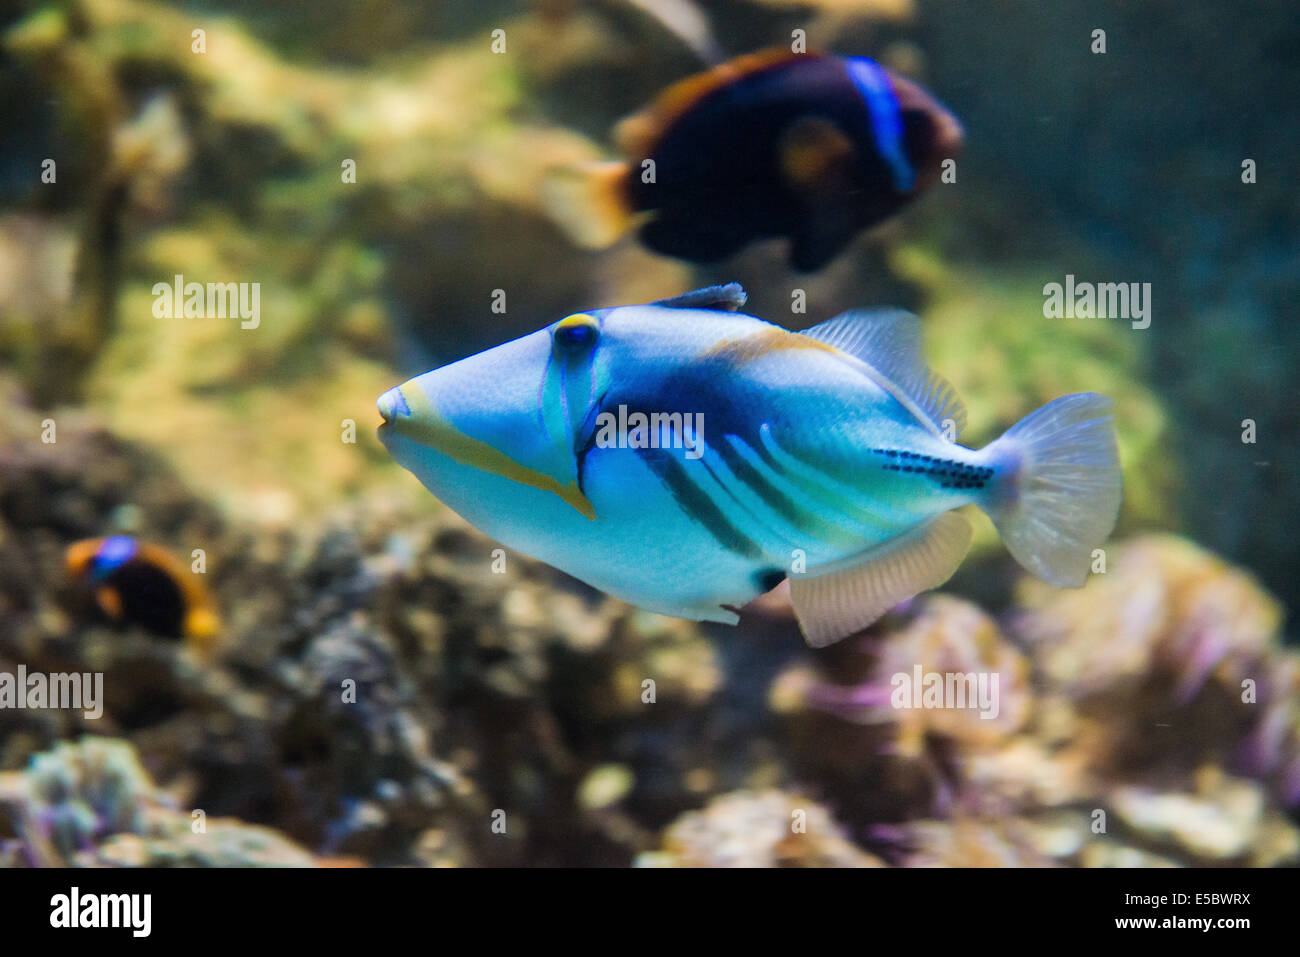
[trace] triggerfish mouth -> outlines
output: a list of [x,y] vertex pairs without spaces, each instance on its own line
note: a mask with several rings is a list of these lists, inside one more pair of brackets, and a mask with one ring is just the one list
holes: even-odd
[[569,316],[536,332],[412,379],[379,397],[380,438],[396,459],[442,501],[488,535],[632,604],[670,616],[736,624],[738,608],[788,578],[793,610],[810,645],[824,646],[863,629],[899,602],[946,582],[968,552],[972,527],[956,509],[973,504],[988,513],[1012,554],[1026,569],[1055,586],[1079,587],[1088,577],[1093,552],[1112,532],[1121,499],[1121,478],[1109,398],[1093,393],[1062,396],[1032,413],[982,450],[956,444],[965,411],[947,383],[927,369],[920,353],[920,320],[900,310],[850,311],[799,334],[739,312],[746,294],[733,283],[650,304],[601,309]]

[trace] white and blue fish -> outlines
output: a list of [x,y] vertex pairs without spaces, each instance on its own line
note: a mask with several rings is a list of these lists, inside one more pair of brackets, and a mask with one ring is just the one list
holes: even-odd
[[1083,585],[1095,550],[1112,532],[1121,499],[1121,477],[1109,398],[1094,393],[1063,396],[1038,409],[982,450],[954,443],[965,413],[950,387],[922,362],[919,320],[899,310],[849,312],[799,334],[737,312],[745,293],[732,283],[653,304],[609,308],[570,316],[529,335],[416,377],[379,397],[380,437],[391,453],[443,502],[492,537],[628,602],[669,616],[734,623],[737,609],[788,577],[794,612],[810,645],[823,646],[863,629],[895,604],[949,579],[969,548],[972,527],[956,509],[974,504],[990,515],[1011,553],[1032,573],[1059,587]]

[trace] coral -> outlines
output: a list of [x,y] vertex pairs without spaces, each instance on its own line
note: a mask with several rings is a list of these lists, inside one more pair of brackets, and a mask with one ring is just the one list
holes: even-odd
[[206,819],[199,811],[189,815],[176,809],[166,794],[157,790],[129,742],[84,736],[78,743],[61,743],[51,751],[34,755],[27,773],[0,790],[0,806],[16,824],[17,838],[0,842],[14,862],[38,866],[312,866],[315,858],[276,832],[231,819]]
[[106,866],[132,867],[316,867],[317,859],[282,835],[268,828],[249,825],[234,819],[210,819],[196,832],[192,818],[182,814],[154,814],[139,833],[117,834],[102,843],[98,848],[97,861]]
[[1031,648],[1035,663],[1050,690],[1071,700],[1080,722],[1075,744],[1094,766],[1116,773],[1152,774],[1164,765],[1197,766],[1208,759],[1275,782],[1286,802],[1294,802],[1283,771],[1300,738],[1296,717],[1296,655],[1280,647],[1280,605],[1248,575],[1187,541],[1170,536],[1145,536],[1109,549],[1105,574],[1094,575],[1085,589],[1073,592],[1058,591],[1026,578],[1020,588],[1014,629]]
[[641,866],[712,867],[882,867],[882,863],[849,842],[825,808],[802,796],[773,790],[758,792],[737,792],[716,797],[704,810],[687,813],[666,830],[662,852],[643,855],[638,862]]
[[1027,822],[1014,819],[986,820],[959,818],[951,821],[917,821],[908,826],[899,839],[907,849],[903,864],[912,867],[1032,867],[1051,866],[1052,860],[1035,845],[1039,836]]
[[39,865],[64,867],[78,860],[79,855],[90,850],[100,838],[120,832],[136,832],[141,826],[141,802],[151,795],[152,785],[129,743],[86,737],[76,744],[60,743],[54,750],[33,757],[26,781],[28,792],[19,827],[29,853]]
[[1049,683],[1076,697],[1112,687],[1153,670],[1169,673],[1175,680],[1174,694],[1184,701],[1196,695],[1208,680],[1232,686],[1255,671],[1255,665],[1277,642],[1282,613],[1277,603],[1250,577],[1187,541],[1168,536],[1147,536],[1108,550],[1104,573],[1093,576],[1085,590],[1057,591],[1028,576],[1021,581],[1020,605],[1027,610],[1017,618],[1019,632],[1035,647],[1035,655]]

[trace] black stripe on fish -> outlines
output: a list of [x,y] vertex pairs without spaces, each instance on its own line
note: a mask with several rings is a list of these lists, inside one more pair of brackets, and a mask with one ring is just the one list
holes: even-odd
[[734,488],[720,477],[705,455],[698,460],[698,464],[704,468],[716,485],[738,509],[740,509],[751,522],[771,538],[780,538],[792,545],[796,543],[788,534],[774,527],[767,521],[754,512],[737,494]]
[[994,469],[990,467],[974,466],[946,459],[903,450],[877,448],[870,450],[886,460],[882,465],[883,470],[923,475],[933,479],[943,488],[962,489],[983,489],[994,474]]
[[635,450],[662,481],[685,514],[702,526],[724,547],[747,558],[755,559],[761,557],[763,553],[759,545],[734,526],[707,493],[691,480],[684,466],[672,453],[659,448],[646,448]]
[[[730,442],[724,441],[714,446],[731,472],[783,520],[797,530],[814,536],[828,542],[846,541],[855,538],[845,530],[804,509],[762,475]],[[778,474],[783,474],[783,470],[771,463]]]
[[[760,423],[746,410],[743,398],[738,400],[731,386],[732,378],[724,360],[716,360],[679,371],[653,393],[638,398],[620,397],[609,402],[625,402],[630,409],[648,414],[655,409],[678,408],[706,410],[708,431],[713,435],[732,436],[745,443],[769,469],[815,500],[834,499],[838,513],[858,526],[880,524],[873,514],[822,489],[812,490],[806,481],[789,473],[764,445],[759,433]],[[725,440],[709,445],[720,454],[733,473],[783,519],[801,532],[832,543],[854,538],[858,533],[801,506],[780,490]],[[750,514],[753,521],[779,535],[757,516]]]

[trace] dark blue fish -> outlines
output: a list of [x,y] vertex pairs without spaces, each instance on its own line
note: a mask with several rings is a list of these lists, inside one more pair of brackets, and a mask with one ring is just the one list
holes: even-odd
[[653,251],[697,262],[714,262],[730,256],[750,242],[769,237],[789,237],[791,265],[805,271],[819,269],[840,252],[857,233],[893,215],[938,179],[943,160],[957,155],[962,139],[961,124],[926,91],[869,59],[777,49],[740,57],[670,87],[649,108],[621,122],[615,136],[628,163],[603,164],[580,177],[557,178],[548,183],[547,202],[558,221],[581,244],[598,248],[613,242],[643,213],[640,238]]

